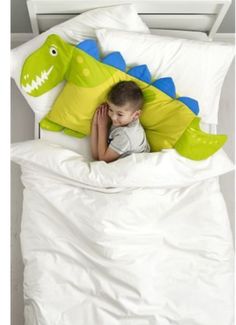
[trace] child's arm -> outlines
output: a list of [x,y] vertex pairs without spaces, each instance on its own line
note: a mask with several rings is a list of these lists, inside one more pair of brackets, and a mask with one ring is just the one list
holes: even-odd
[[98,111],[98,117],[97,115],[98,123],[98,160],[102,160],[107,162],[111,162],[117,159],[117,158],[121,155],[116,152],[110,148],[108,146],[108,131],[109,119],[107,111],[107,106],[105,105],[101,105]]
[[90,141],[92,156],[94,160],[98,160],[98,120],[97,118],[98,114],[98,110],[95,111],[97,112],[95,112],[91,126],[91,134]]

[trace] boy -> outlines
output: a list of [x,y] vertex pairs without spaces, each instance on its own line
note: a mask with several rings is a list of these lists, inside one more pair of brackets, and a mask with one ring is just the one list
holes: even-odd
[[95,160],[102,160],[107,162],[111,162],[121,157],[124,157],[132,153],[150,152],[150,148],[144,131],[139,121],[141,110],[143,103],[143,94],[140,88],[133,81],[122,81],[113,86],[108,95],[108,102],[100,105],[97,109],[94,115],[91,128],[91,145],[92,155]]

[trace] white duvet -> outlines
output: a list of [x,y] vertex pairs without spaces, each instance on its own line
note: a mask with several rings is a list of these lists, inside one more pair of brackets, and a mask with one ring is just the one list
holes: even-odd
[[22,166],[22,181],[25,187],[21,233],[22,253],[25,267],[24,274],[25,325],[233,325],[233,246],[231,232],[224,200],[220,191],[217,176],[233,169],[232,164],[222,150],[207,160],[196,162],[181,157],[173,149],[151,154],[135,154],[110,164],[102,162],[87,162],[81,155],[40,139],[12,145],[12,159]]

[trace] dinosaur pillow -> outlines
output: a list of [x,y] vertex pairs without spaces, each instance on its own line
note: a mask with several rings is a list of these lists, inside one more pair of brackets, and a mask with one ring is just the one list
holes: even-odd
[[[91,121],[97,106],[106,99],[107,94],[113,85],[122,80],[133,80],[139,85],[144,94],[145,101],[141,118],[152,151],[158,151],[162,149],[175,147],[184,155],[193,159],[204,159],[221,147],[226,140],[225,136],[208,135],[202,132],[199,127],[199,120],[195,119],[199,109],[197,101],[191,98],[183,96],[177,97],[174,82],[170,77],[152,80],[148,67],[144,65],[133,67],[127,70],[125,61],[119,52],[114,52],[101,59],[96,42],[92,40],[85,40],[76,47],[66,42],[56,35],[50,35],[42,47],[29,56],[25,62],[21,76],[21,85],[30,96],[39,96],[54,87],[63,80],[67,80],[66,85],[56,100],[52,108],[45,118],[40,123],[41,127],[50,130],[59,131],[63,130],[67,134],[74,136],[82,137],[90,134]],[[32,75],[36,77],[32,81]],[[195,149],[191,148],[193,143]]]
[[20,75],[23,64],[26,58],[33,52],[43,44],[47,37],[51,34],[57,34],[72,44],[76,44],[80,41],[87,38],[96,38],[95,30],[99,28],[108,28],[132,31],[144,33],[149,33],[149,29],[141,19],[133,5],[129,4],[122,4],[122,5],[99,8],[87,11],[54,27],[23,44],[11,50],[11,76],[15,81],[22,94],[36,115],[37,119],[42,118],[49,110],[65,83],[63,82],[41,96],[37,97],[30,96],[20,87]]

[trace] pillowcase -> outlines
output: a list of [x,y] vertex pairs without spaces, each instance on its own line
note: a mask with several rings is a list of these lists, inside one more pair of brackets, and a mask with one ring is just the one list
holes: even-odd
[[175,82],[176,88],[180,95],[187,95],[195,99],[199,102],[200,114],[204,123],[210,123],[217,124],[218,118],[218,112],[220,95],[225,76],[234,57],[234,46],[227,43],[220,43],[191,40],[147,34],[135,33],[102,29],[95,32],[99,41],[101,50],[104,55],[113,51],[119,51],[122,55],[128,65],[134,65],[147,64],[151,73],[154,78],[171,77]]
[[26,94],[22,89],[20,85],[20,76],[22,67],[25,60],[31,53],[41,46],[48,36],[53,33],[57,34],[67,41],[73,44],[76,44],[80,41],[87,38],[96,38],[95,29],[102,28],[106,28],[121,29],[145,33],[149,32],[148,28],[138,15],[133,5],[122,5],[118,6],[114,6],[95,9],[81,14],[59,25],[55,26],[24,44],[12,50],[11,51],[11,76],[15,81],[19,89],[35,113],[37,118],[40,119],[47,113],[64,85],[64,81],[50,91],[39,97],[33,97]]

